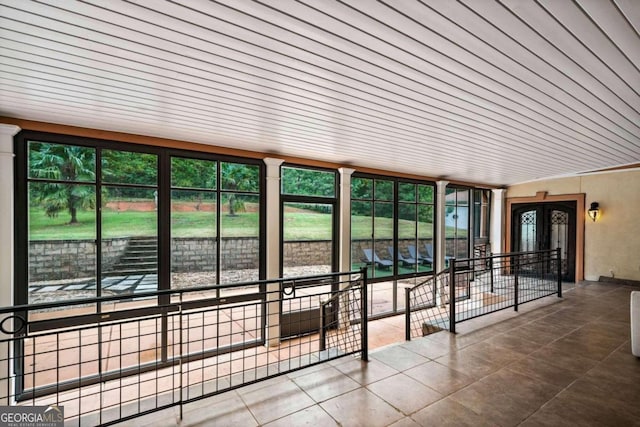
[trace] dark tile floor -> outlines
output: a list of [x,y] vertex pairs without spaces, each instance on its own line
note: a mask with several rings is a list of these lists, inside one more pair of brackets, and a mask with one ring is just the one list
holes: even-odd
[[442,332],[420,339],[388,346],[371,351],[368,364],[352,358],[345,358],[233,391],[185,407],[182,422],[177,416],[177,408],[131,421],[128,425],[301,426],[454,426],[564,426],[587,425],[600,426],[640,426],[640,360],[631,354],[629,327],[629,302],[631,287],[593,282],[584,282],[564,292],[564,299],[549,298],[521,307],[519,313],[506,311],[459,324],[457,336]]

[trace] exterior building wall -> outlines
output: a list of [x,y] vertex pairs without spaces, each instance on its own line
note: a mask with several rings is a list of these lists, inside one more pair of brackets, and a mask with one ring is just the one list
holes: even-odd
[[[606,276],[632,280],[640,280],[640,237],[640,221],[637,216],[640,211],[640,170],[630,170],[593,174],[580,177],[562,178],[515,185],[508,188],[507,198],[535,196],[537,192],[546,192],[550,195],[575,194],[584,193],[586,197],[585,204],[585,222],[578,225],[584,227],[584,275],[586,280],[596,280],[601,276]],[[601,218],[595,223],[586,216],[586,211],[592,202],[598,202],[602,213]]]

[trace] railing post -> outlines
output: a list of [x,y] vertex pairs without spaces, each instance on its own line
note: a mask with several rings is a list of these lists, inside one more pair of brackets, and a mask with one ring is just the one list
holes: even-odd
[[449,299],[450,309],[449,318],[450,316],[449,325],[449,331],[455,334],[456,332],[455,325],[456,321],[455,317],[456,313],[455,307],[456,303],[455,288],[455,269],[456,259],[452,258],[449,262],[449,272],[450,276],[449,283],[450,288],[449,291]]
[[326,346],[325,325],[325,318],[326,314],[325,311],[326,307],[325,302],[320,302],[320,308],[319,331],[319,350],[322,351],[326,350]]
[[405,337],[406,341],[411,341],[411,333],[410,329],[411,321],[410,294],[411,288],[405,288]]
[[361,328],[362,353],[361,360],[368,361],[368,306],[367,308],[368,300],[367,267],[362,267],[360,271],[361,271],[362,286],[361,291],[362,305]]
[[562,268],[561,251],[560,247],[556,248],[556,249],[557,271],[557,286],[558,284],[557,290],[558,298],[562,298]]
[[518,303],[519,291],[518,293],[519,283],[518,276],[519,270],[519,266],[520,260],[518,255],[515,255],[514,272],[514,311],[518,312]]
[[493,255],[492,251],[489,255],[489,259],[490,279],[490,292],[493,293],[494,291],[494,280],[493,261]]

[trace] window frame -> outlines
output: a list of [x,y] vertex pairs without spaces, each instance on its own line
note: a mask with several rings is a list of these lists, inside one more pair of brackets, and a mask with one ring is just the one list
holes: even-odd
[[[218,165],[225,162],[253,165],[258,167],[259,230],[258,235],[260,256],[258,262],[259,280],[266,278],[266,259],[264,255],[266,247],[266,207],[265,198],[266,168],[262,159],[239,157],[167,147],[133,143],[35,131],[23,130],[14,137],[15,166],[14,171],[14,271],[13,291],[15,305],[28,305],[29,261],[29,197],[28,188],[29,182],[46,180],[29,178],[29,142],[33,141],[45,143],[88,147],[95,150],[95,170],[96,176],[94,182],[80,183],[94,186],[96,190],[96,273],[96,294],[93,298],[100,296],[101,259],[102,221],[99,211],[101,200],[102,177],[101,153],[104,149],[157,155],[157,173],[158,209],[156,219],[156,225],[158,244],[158,290],[171,290],[171,226],[161,226],[171,223],[171,159],[175,157],[216,161]],[[94,313],[75,319],[68,317],[50,321],[44,320],[40,326],[33,325],[40,330],[75,325],[93,323],[99,320],[102,305],[98,304]],[[159,296],[157,305],[148,308],[155,311],[157,306],[168,302],[168,295]],[[217,239],[220,243],[220,216],[216,220]],[[218,243],[216,262],[219,269],[221,245]],[[223,193],[219,180],[215,192]],[[110,183],[106,186],[121,186],[122,184]],[[215,282],[220,283],[220,273]],[[218,178],[220,173],[218,166]]]

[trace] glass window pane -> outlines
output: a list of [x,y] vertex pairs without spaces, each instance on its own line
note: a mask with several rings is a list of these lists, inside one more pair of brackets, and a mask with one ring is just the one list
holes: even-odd
[[[220,241],[220,284],[255,281],[259,279],[259,232],[260,216],[259,195],[254,195],[231,193],[221,194]],[[250,289],[243,289],[243,292],[256,291],[257,286]]]
[[457,204],[463,206],[467,206],[469,203],[469,195],[470,191],[468,190],[457,190]]
[[301,168],[282,167],[282,194],[312,196],[335,198],[336,176],[335,172],[305,169]]
[[456,189],[446,188],[445,191],[445,204],[448,205],[455,205],[456,203]]
[[351,251],[352,269],[355,270],[366,265],[366,259],[362,249],[372,248],[373,228],[373,202],[353,201],[351,212],[351,239],[352,237]]
[[[398,252],[396,262],[398,265],[398,273],[403,274],[416,272],[418,267],[419,262],[415,255],[416,238],[417,233],[416,212],[416,204],[405,204],[401,203],[398,208],[399,210],[398,215],[399,219],[398,224]],[[413,248],[414,254],[411,254],[410,247]]]
[[472,229],[473,231],[474,245],[476,240],[476,239],[480,237],[481,219],[481,206],[482,190],[476,190],[472,190],[473,202],[473,213],[472,217],[473,225]]
[[398,231],[399,238],[415,238],[416,232],[416,226],[415,222],[416,218],[416,204],[405,204],[401,203],[398,207],[399,211],[398,213],[399,219],[399,233]]
[[216,256],[217,250],[216,227],[216,194],[211,192],[199,191],[173,190],[172,194],[171,217],[171,289],[181,289],[189,287],[211,286],[216,284]]
[[416,201],[416,185],[409,183],[399,183],[399,190],[398,195],[399,201],[414,202]]
[[385,180],[375,180],[375,200],[394,200],[393,193],[393,182]]
[[430,185],[418,185],[418,201],[421,203],[433,203],[434,199],[433,194],[434,196],[434,187]]
[[[96,297],[96,229],[95,186],[89,185],[31,182],[28,186],[29,207],[28,240],[28,304]],[[33,314],[32,320],[59,317],[63,315],[64,311],[45,311]],[[75,315],[95,312],[95,305],[86,305],[67,313]]]
[[361,178],[356,177],[352,179],[352,198],[357,199],[372,199],[372,194],[373,182],[371,179]]
[[457,211],[456,226],[455,256],[459,259],[468,258],[469,254],[469,235],[468,231],[469,223],[469,207],[458,207]]
[[260,188],[260,169],[258,165],[252,165],[237,163],[222,162],[220,165],[221,169],[221,189],[225,190],[243,192],[258,192]]
[[102,160],[102,177],[103,183],[120,184],[157,185],[157,156],[153,154],[131,152],[116,150],[101,150]]
[[393,246],[393,229],[394,231],[393,217],[394,211],[392,203],[385,203],[379,202],[374,205],[375,214],[374,221],[374,247],[370,249],[374,250],[371,254],[376,267],[373,270],[373,277],[393,276],[393,260],[391,260],[388,248]]
[[333,207],[329,204],[319,204],[285,203],[283,217],[283,233],[284,237],[283,248],[283,277],[303,276],[327,273],[331,272],[332,264]]
[[28,147],[28,174],[29,178],[43,179],[60,181],[95,182],[95,148],[39,142],[30,141]]
[[430,245],[433,249],[434,210],[433,205],[418,205],[418,221],[417,225],[418,229],[418,243],[416,247],[416,255],[420,261],[419,271],[432,271],[433,269],[434,260],[427,254],[426,245]]
[[[102,296],[128,294],[153,291],[157,289],[158,283],[157,275],[158,263],[157,217],[156,196],[155,190],[146,188],[118,187],[108,187],[103,189],[103,207],[101,211],[102,229],[102,275],[101,282]],[[132,304],[123,302],[116,304],[104,304],[104,310],[129,308]],[[156,302],[155,298],[146,303],[151,304]],[[136,304],[141,305],[141,301],[136,300]]]
[[204,160],[195,159],[179,158],[173,157],[171,169],[171,185],[174,187],[189,188],[212,189],[216,189],[216,178],[217,162]]

